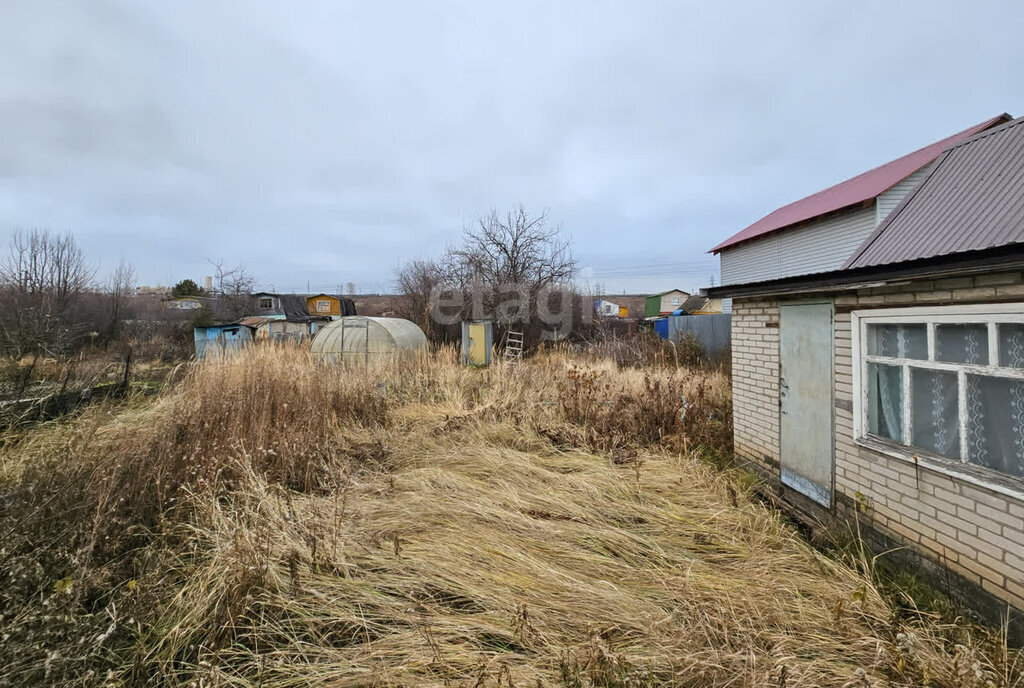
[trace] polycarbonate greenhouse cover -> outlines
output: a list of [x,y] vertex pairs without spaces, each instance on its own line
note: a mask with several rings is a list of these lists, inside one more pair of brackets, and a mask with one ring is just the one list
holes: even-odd
[[416,324],[404,319],[360,316],[346,316],[332,322],[319,331],[314,338],[311,345],[311,353],[326,356],[380,355],[401,351],[410,351],[427,348],[426,336]]

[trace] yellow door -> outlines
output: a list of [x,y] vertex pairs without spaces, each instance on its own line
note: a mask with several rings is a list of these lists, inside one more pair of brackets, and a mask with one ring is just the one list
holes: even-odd
[[486,365],[487,361],[486,350],[486,329],[484,324],[471,323],[469,326],[469,365]]

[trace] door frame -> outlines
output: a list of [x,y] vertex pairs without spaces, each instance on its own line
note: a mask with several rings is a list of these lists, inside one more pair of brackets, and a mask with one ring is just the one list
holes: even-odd
[[[779,445],[779,485],[799,495],[802,501],[834,514],[836,507],[836,426],[835,401],[836,361],[835,335],[836,331],[836,316],[835,299],[828,297],[807,297],[776,302],[779,312],[779,343],[778,390],[779,394],[778,411]],[[782,308],[786,306],[804,306],[807,305],[828,305],[830,309],[830,347],[829,358],[830,364],[828,380],[829,390],[829,410],[830,422],[829,445],[830,468],[829,499],[830,504],[826,506],[782,481],[783,461],[783,444],[782,395],[783,373],[782,339],[783,335]]]

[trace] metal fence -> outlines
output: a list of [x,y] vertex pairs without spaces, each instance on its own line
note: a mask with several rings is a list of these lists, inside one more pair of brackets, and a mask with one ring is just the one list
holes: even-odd
[[731,314],[726,314],[706,315],[668,316],[668,339],[676,342],[687,333],[692,333],[703,346],[709,356],[714,356],[729,350],[731,346]]

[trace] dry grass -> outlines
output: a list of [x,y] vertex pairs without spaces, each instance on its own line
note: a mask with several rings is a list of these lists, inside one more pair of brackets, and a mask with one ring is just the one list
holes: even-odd
[[694,456],[729,437],[728,380],[715,371],[620,370],[611,364],[548,354],[515,367],[463,369],[450,351],[370,370],[314,366],[301,350],[265,348],[193,368],[177,388],[156,400],[92,408],[72,423],[47,427],[11,442],[0,456],[6,483],[0,515],[0,631],[5,639],[0,685],[391,686],[1021,686],[1010,656],[982,633],[893,612],[866,575],[813,550],[786,524],[748,495],[742,480]]

